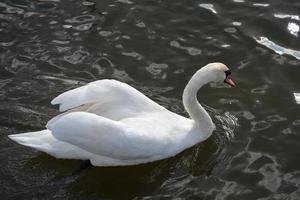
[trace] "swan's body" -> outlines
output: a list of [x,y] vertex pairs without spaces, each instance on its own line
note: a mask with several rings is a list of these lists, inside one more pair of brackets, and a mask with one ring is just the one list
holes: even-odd
[[183,94],[183,103],[185,108],[191,117],[191,119],[183,117],[170,111],[156,103],[132,87],[124,83],[114,80],[102,80],[93,82],[81,87],[65,92],[54,99],[51,103],[60,105],[60,111],[67,111],[50,120],[46,125],[47,129],[41,131],[12,135],[8,135],[11,139],[23,145],[31,147],[47,153],[57,158],[90,160],[94,166],[110,166],[133,165],[155,161],[173,156],[186,149],[194,145],[207,139],[211,134],[215,127],[211,119],[205,110],[198,102],[196,96],[197,92],[201,86],[211,81],[218,81],[229,80],[229,84],[233,84],[227,76],[228,69],[224,64],[218,63],[211,63],[197,71],[186,87]]

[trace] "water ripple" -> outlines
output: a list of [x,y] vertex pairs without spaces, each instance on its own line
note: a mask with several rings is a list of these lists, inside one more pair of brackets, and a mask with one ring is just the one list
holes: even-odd
[[215,9],[213,4],[201,3],[203,4],[199,4],[198,6],[206,9],[210,11],[215,14],[217,14],[217,11]]
[[24,9],[19,8],[17,7],[9,6],[8,4],[1,2],[0,3],[0,7],[2,7],[6,9],[6,13],[13,14],[22,14],[24,13]]
[[253,6],[262,7],[268,7],[271,5],[267,3],[253,3]]
[[228,33],[233,33],[237,32],[237,29],[233,27],[228,27],[223,30]]
[[228,139],[229,140],[233,138],[235,134],[235,130],[237,129],[238,125],[238,117],[237,119],[234,115],[229,112],[225,112],[223,116],[218,115],[216,116],[217,118],[221,123],[222,129],[223,129],[225,134]]
[[295,126],[299,126],[300,124],[300,119],[293,121],[292,125],[293,124]]
[[144,57],[140,54],[136,52],[122,52],[122,55],[132,57],[137,59],[138,60],[142,60],[143,58]]
[[70,19],[65,20],[65,22],[70,23],[85,23],[90,22],[95,20],[97,18],[93,15],[79,15],[81,16],[77,16]]
[[80,31],[84,31],[88,30],[92,27],[92,23],[85,23],[87,24],[83,24],[76,26],[72,26],[73,29]]
[[82,5],[87,6],[92,6],[96,4],[93,2],[88,1],[84,1],[83,0]]
[[129,0],[119,0],[115,1],[118,2],[126,4],[133,4],[133,2]]
[[297,104],[300,104],[300,93],[295,93],[297,92],[293,93],[294,95],[295,100]]
[[1,41],[0,43],[0,46],[6,47],[13,46],[16,42],[16,40],[12,40],[14,41],[4,42]]
[[254,38],[258,43],[272,50],[280,55],[287,54],[292,56],[298,59],[300,59],[300,51],[295,50],[286,48],[277,44],[270,40],[266,37],[260,37],[258,38]]
[[167,64],[163,64],[151,63],[147,68],[146,66],[146,70],[153,75],[154,78],[159,78],[164,79],[166,78],[166,74],[164,72],[168,67],[168,65]]
[[270,164],[266,164],[259,169],[259,172],[263,175],[263,179],[258,182],[258,185],[262,185],[263,186],[267,189],[272,192],[277,192],[277,191],[281,185],[282,178],[281,180],[280,175],[281,174],[277,167],[272,163]]
[[202,52],[201,50],[193,47],[188,47],[182,46],[178,43],[180,42],[175,41],[171,41],[170,44],[170,46],[180,49],[183,49],[187,51],[188,53],[189,54],[193,56],[195,56],[201,54]]
[[77,64],[82,63],[85,58],[90,55],[89,52],[85,51],[80,49],[81,50],[78,50],[74,52],[73,53],[72,55],[68,56],[64,56],[64,60],[65,60],[70,63],[73,64]]
[[112,35],[113,32],[109,31],[108,31],[103,30],[99,32],[99,35],[104,37],[108,37],[108,36]]
[[274,17],[278,18],[283,19],[287,18],[295,20],[300,21],[300,17],[297,15],[284,14],[276,13],[278,14],[274,14]]
[[140,22],[135,25],[140,28],[145,28],[146,26],[144,22]]
[[247,120],[251,120],[255,118],[255,116],[249,111],[236,111],[232,113],[236,114],[235,115],[245,118]]
[[288,29],[291,34],[297,37],[298,37],[299,27],[299,25],[293,22],[289,22],[288,25],[287,29]]
[[280,122],[285,121],[288,119],[285,117],[283,117],[277,114],[273,115],[266,116],[266,119],[271,122]]
[[271,127],[271,124],[268,122],[264,120],[260,120],[262,121],[252,121],[251,124],[252,128],[251,126],[251,132],[256,132],[260,131],[265,130]]
[[[95,61],[92,63],[91,67],[96,70],[96,72],[95,74],[106,76],[112,76],[114,69],[113,71],[114,64],[106,57],[101,57],[99,58]],[[119,76],[122,77],[124,76]]]

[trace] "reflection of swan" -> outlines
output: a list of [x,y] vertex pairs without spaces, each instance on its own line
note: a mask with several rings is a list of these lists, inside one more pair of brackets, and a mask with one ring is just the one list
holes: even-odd
[[173,156],[187,148],[207,139],[211,134],[215,127],[211,119],[205,110],[198,102],[196,96],[198,91],[201,86],[209,82],[218,82],[222,81],[234,87],[234,82],[229,78],[230,72],[228,68],[222,63],[211,63],[202,68],[195,73],[185,88],[183,94],[183,104],[191,119],[186,118],[169,111],[127,84],[114,80],[102,80],[93,82],[81,87],[65,92],[54,99],[51,104],[59,104],[60,111],[68,111],[51,119],[48,123],[45,130],[13,135],[9,135],[9,138],[23,145],[31,147],[47,153],[58,158],[90,160],[93,165],[98,166],[107,166],[134,165],[162,159]]

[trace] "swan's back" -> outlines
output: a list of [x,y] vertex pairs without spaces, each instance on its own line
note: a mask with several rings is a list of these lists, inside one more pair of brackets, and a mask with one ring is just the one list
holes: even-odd
[[60,111],[65,111],[71,109],[79,110],[82,111],[82,109],[77,107],[82,106],[85,110],[87,112],[93,113],[110,119],[117,120],[127,117],[131,117],[136,115],[136,113],[154,111],[160,110],[164,108],[150,99],[134,88],[124,83],[114,80],[105,79],[103,80],[95,81],[90,83],[86,85],[66,92],[61,94],[52,100],[51,102],[53,105],[58,104]]

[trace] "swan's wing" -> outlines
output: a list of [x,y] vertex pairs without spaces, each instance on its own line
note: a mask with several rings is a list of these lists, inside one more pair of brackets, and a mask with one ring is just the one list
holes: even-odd
[[52,100],[51,103],[52,105],[59,104],[60,111],[65,111],[79,106],[85,104],[90,104],[99,103],[107,106],[111,104],[116,105],[121,105],[123,104],[128,106],[128,104],[132,107],[136,107],[140,110],[149,109],[153,109],[161,107],[143,94],[127,84],[114,80],[103,79],[105,80],[94,81],[84,86],[70,90],[61,94]]
[[163,154],[164,150],[166,147],[167,141],[159,136],[154,134],[148,134],[143,130],[136,130],[131,127],[129,127],[121,122],[111,120],[91,113],[81,112],[73,112],[63,116],[47,126],[48,129],[52,131],[53,136],[59,140],[69,143],[87,151],[95,154],[121,160],[132,159],[147,159],[157,155]]

